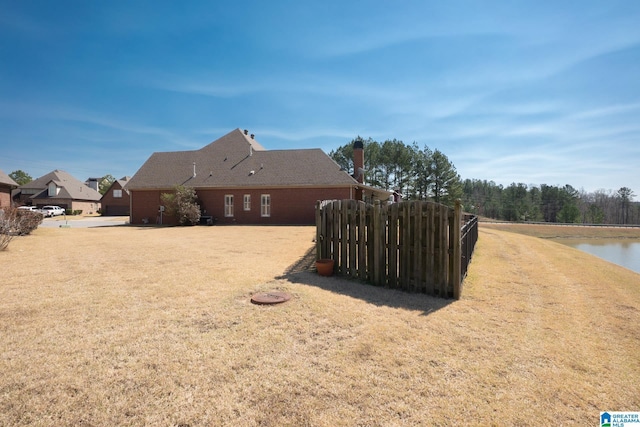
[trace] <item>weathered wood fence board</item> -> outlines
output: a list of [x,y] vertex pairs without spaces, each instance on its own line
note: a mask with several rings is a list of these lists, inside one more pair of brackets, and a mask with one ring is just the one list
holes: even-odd
[[334,270],[338,274],[367,281],[375,285],[445,297],[459,298],[462,284],[477,238],[477,218],[469,216],[462,225],[461,208],[459,202],[454,209],[432,202],[418,201],[404,202],[387,205],[377,202],[373,205],[354,200],[319,201],[316,208],[316,257],[335,259]]

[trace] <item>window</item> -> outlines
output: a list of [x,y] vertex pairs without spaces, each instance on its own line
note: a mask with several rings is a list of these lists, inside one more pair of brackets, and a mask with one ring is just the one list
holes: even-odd
[[251,195],[249,194],[245,194],[244,197],[244,201],[243,205],[244,207],[244,211],[250,211],[251,209]]
[[50,182],[48,185],[48,195],[49,197],[53,197],[58,195],[58,190],[59,190],[57,186],[54,182]]
[[270,217],[271,207],[270,195],[268,194],[265,194],[261,195],[261,216],[264,217]]
[[234,216],[233,205],[233,199],[234,199],[233,195],[225,195],[225,208],[224,206],[225,217],[232,217]]
[[122,189],[114,189],[113,192],[113,197],[116,198],[122,198]]

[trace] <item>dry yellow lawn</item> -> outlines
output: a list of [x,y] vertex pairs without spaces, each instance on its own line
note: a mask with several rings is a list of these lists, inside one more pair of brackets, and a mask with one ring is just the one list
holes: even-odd
[[[480,237],[461,300],[455,301],[399,292],[314,274],[309,263],[314,227],[232,227],[142,228],[135,227],[39,229],[31,236],[15,239],[0,257],[3,270],[0,285],[0,426],[405,426],[434,425],[596,425],[600,410],[640,410],[640,275],[552,241],[481,227]],[[278,289],[293,294],[293,298],[280,306],[255,306],[249,300],[254,292]]]

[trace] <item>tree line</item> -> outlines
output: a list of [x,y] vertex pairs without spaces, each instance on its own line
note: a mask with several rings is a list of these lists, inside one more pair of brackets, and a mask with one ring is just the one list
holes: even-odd
[[505,187],[492,181],[473,179],[462,180],[455,167],[445,154],[437,149],[433,150],[426,146],[420,147],[417,143],[407,144],[395,139],[382,142],[359,137],[332,151],[328,155],[346,171],[353,171],[353,143],[361,141],[364,147],[364,169],[366,184],[402,194],[404,200],[430,200],[451,206],[456,199],[460,199],[466,212],[498,220],[567,223],[611,224],[640,224],[640,203],[632,201],[635,195],[629,187],[623,187],[615,191],[602,189],[591,193],[576,189],[570,185],[528,185],[521,183],[513,183]]
[[640,203],[633,202],[634,192],[628,187],[623,187],[615,191],[602,189],[592,192],[576,189],[570,185],[559,186],[543,184],[538,186],[519,183],[513,183],[506,187],[499,185],[492,181],[466,179],[463,183],[463,203],[469,212],[495,219],[510,221],[532,221],[566,223],[605,224],[640,224]]
[[448,205],[452,205],[456,199],[460,199],[463,195],[460,176],[445,154],[438,150],[432,150],[428,146],[420,147],[415,143],[408,145],[396,139],[380,142],[370,139],[365,140],[359,137],[347,144],[331,151],[328,155],[346,171],[353,171],[353,144],[357,141],[362,141],[364,149],[364,165],[366,181],[368,185],[400,193],[405,200],[429,200]]

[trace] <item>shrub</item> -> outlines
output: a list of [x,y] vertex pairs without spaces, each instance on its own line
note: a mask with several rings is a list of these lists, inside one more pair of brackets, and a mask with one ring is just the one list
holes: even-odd
[[165,205],[167,214],[175,216],[180,225],[194,225],[198,223],[201,215],[200,208],[196,201],[197,197],[195,191],[192,187],[176,186],[174,193],[163,193],[161,196],[161,200]]
[[42,223],[43,219],[43,215],[38,212],[22,211],[16,209],[17,214],[20,219],[18,227],[18,234],[22,236],[30,234],[33,231]]
[[179,221],[181,225],[194,225],[198,223],[200,219],[201,215],[200,209],[198,205],[194,203],[187,203],[181,206],[180,212]]
[[30,234],[34,230],[42,223],[43,215],[37,212],[25,211],[10,207],[6,207],[1,209],[0,210],[0,250],[4,250],[15,236],[22,236]]

